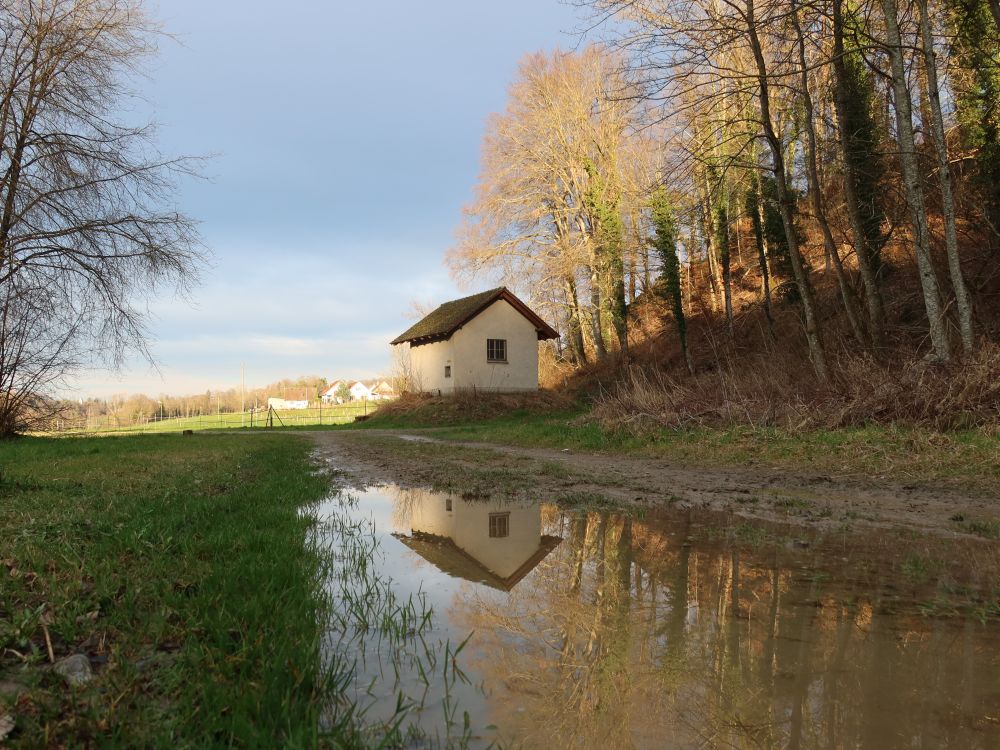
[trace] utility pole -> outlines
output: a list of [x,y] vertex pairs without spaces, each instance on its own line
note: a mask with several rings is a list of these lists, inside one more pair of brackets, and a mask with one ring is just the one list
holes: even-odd
[[241,427],[245,427],[245,364],[241,364]]

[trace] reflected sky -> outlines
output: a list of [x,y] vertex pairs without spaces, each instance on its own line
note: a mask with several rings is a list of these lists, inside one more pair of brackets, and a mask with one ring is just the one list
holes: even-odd
[[[567,510],[543,503],[468,500],[443,494],[387,487],[363,493],[351,511],[373,520],[383,546],[378,568],[402,591],[425,591],[434,607],[436,635],[457,642],[474,632],[461,663],[471,678],[460,694],[478,727],[496,725],[500,738],[523,747],[905,748],[991,748],[1000,746],[1000,649],[995,576],[982,574],[996,561],[996,550],[988,544],[956,554],[945,542],[892,532],[865,533],[850,529],[805,535],[801,529],[694,511]],[[407,546],[420,535],[449,540],[475,563],[466,567]],[[499,578],[544,547],[546,538],[557,540],[507,591],[477,571],[476,564]],[[511,513],[508,537],[490,537],[497,514]],[[430,703],[421,719],[432,729],[439,719]],[[390,679],[381,686],[387,698],[398,688]],[[496,555],[489,545],[509,545],[507,553]]]

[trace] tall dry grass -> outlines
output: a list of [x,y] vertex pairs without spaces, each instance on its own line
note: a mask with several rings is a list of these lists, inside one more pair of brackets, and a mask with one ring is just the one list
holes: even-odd
[[1000,427],[1000,346],[988,342],[971,359],[950,365],[933,364],[916,358],[901,358],[882,364],[867,356],[843,354],[836,361],[832,386],[818,389],[813,378],[790,358],[772,355],[741,359],[738,365],[728,365],[692,377],[655,367],[631,367],[610,387],[602,387],[595,400],[593,415],[605,428],[638,432],[659,427],[727,426],[778,427],[791,430],[861,426],[871,423],[928,427],[941,430]]
[[515,413],[547,413],[572,408],[575,402],[573,394],[566,392],[543,390],[535,392],[511,393],[501,393],[470,389],[458,389],[453,395],[441,396],[407,393],[396,400],[381,406],[369,421],[373,425],[391,425],[399,420],[404,420],[408,426],[429,426],[457,424],[487,420]]

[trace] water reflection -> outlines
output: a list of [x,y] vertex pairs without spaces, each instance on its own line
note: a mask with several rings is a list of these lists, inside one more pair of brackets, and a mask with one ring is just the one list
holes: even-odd
[[831,557],[830,548],[790,552],[778,544],[740,545],[736,539],[695,533],[692,514],[650,514],[642,520],[605,513],[561,513],[552,508],[547,515],[552,526],[567,529],[568,543],[548,560],[530,588],[521,588],[500,605],[471,596],[461,604],[461,621],[482,635],[478,669],[493,691],[494,721],[530,746],[842,748],[987,748],[1000,744],[1000,676],[995,625],[921,617],[918,598],[902,598],[889,570],[868,567],[871,550],[838,548],[856,558]]
[[[365,493],[353,511],[371,517],[385,539],[381,569],[403,592],[421,589],[432,596],[437,628],[455,642],[475,631],[462,660],[471,682],[460,694],[477,726],[497,725],[502,740],[525,747],[914,748],[1000,748],[1000,656],[993,579],[978,580],[975,573],[997,557],[995,546],[985,546],[961,560],[949,542],[843,530],[792,542],[783,527],[693,511],[649,511],[640,515],[560,509],[552,504],[484,502],[436,493],[389,488]],[[380,688],[391,697],[398,685]]]
[[475,500],[426,492],[396,492],[396,523],[409,528],[409,534],[395,532],[394,537],[447,575],[508,592],[529,573],[561,541],[560,537],[541,534],[541,505],[537,502],[494,500]]

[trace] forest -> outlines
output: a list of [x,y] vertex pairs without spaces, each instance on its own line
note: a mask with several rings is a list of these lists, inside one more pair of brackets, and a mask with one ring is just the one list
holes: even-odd
[[852,425],[874,420],[951,427],[991,425],[998,421],[1000,273],[1000,4],[995,0],[694,0],[690,2],[591,0],[581,3],[602,43],[525,57],[509,89],[506,110],[490,118],[483,141],[481,175],[446,260],[458,279],[492,278],[524,291],[563,333],[550,382],[600,381],[599,412],[612,422],[717,423]]

